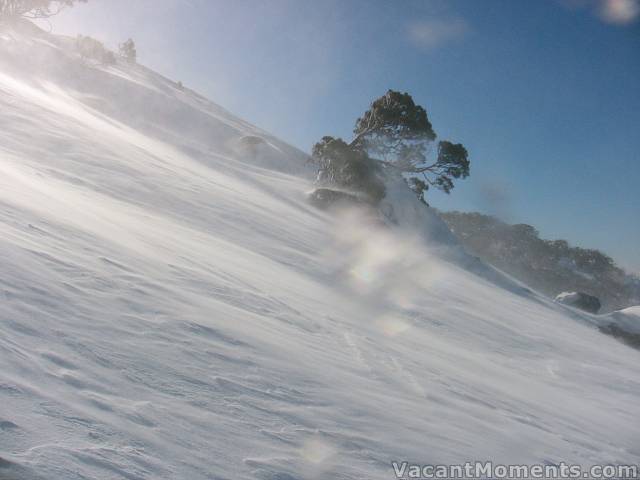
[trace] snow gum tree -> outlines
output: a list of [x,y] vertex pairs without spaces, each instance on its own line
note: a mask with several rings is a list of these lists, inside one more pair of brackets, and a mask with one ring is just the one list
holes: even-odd
[[356,122],[353,138],[349,144],[339,138],[325,137],[313,147],[312,158],[319,167],[318,179],[321,183],[330,184],[364,193],[376,204],[384,195],[383,175],[401,175],[420,200],[426,203],[424,194],[431,186],[448,193],[454,188],[454,180],[468,177],[470,168],[467,149],[462,145],[443,140],[436,143],[437,136],[428,118],[427,111],[421,106],[416,104],[408,93],[389,90],[386,94],[372,102],[369,109]]

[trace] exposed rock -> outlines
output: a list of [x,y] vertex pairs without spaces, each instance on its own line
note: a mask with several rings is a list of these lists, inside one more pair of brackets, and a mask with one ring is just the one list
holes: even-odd
[[342,191],[325,188],[318,188],[309,194],[308,198],[310,203],[316,207],[325,210],[335,208],[355,206],[362,206],[367,205],[367,202],[358,196],[354,194]]
[[594,296],[581,292],[564,292],[556,296],[555,301],[562,304],[571,306],[595,314],[600,310],[601,304],[598,298]]

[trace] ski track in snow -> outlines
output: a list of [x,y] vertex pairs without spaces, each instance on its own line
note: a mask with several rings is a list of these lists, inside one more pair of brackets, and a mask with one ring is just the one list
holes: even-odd
[[[505,463],[634,463],[640,458],[640,353],[596,331],[593,318],[553,304],[461,252],[441,222],[400,187],[391,185],[384,206],[397,224],[385,228],[321,213],[304,202],[313,176],[304,155],[195,94],[140,66],[94,67],[84,66],[70,49],[71,41],[41,33],[17,31],[0,39],[0,479],[213,479],[392,478],[391,460],[441,464],[490,459]],[[241,141],[248,136],[266,139],[248,150]]]

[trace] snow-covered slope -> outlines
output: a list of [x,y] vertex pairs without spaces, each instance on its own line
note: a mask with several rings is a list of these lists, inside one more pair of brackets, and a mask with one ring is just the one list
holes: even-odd
[[73,52],[71,41],[41,33],[0,32],[0,479],[220,479],[393,478],[392,460],[442,464],[489,459],[502,462],[632,463],[640,457],[640,353],[598,332],[589,317],[553,304],[461,252],[440,220],[398,185],[391,185],[384,207],[389,225],[369,224],[358,211],[334,217],[314,209],[305,202],[312,175],[304,155],[199,96],[139,66],[94,67],[83,65]]

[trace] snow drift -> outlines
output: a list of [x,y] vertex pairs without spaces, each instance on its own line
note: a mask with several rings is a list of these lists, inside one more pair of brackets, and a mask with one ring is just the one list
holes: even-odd
[[616,323],[619,327],[633,334],[640,335],[640,306],[634,306],[611,313],[604,317]]
[[313,176],[302,153],[234,116],[204,98],[140,66],[84,66],[73,49],[73,41],[23,27],[0,36],[0,479],[204,479],[393,478],[391,462],[454,463],[484,459],[507,463],[632,463],[640,457],[640,353],[598,332],[591,317],[556,305],[463,253],[441,221],[400,185],[391,185],[383,206],[387,225],[370,222],[356,212],[335,216],[316,210],[305,201]]

